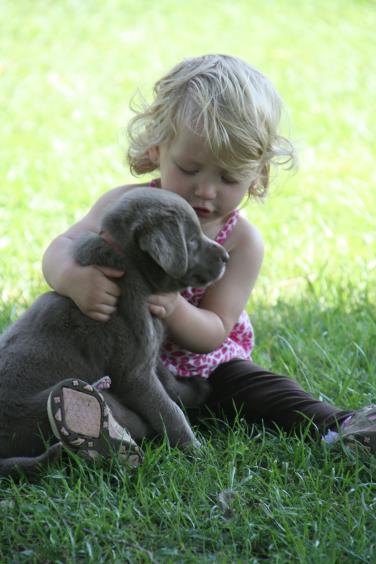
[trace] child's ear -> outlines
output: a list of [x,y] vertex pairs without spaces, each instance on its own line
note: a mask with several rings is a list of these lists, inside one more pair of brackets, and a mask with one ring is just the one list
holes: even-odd
[[154,145],[150,147],[148,151],[150,161],[154,164],[154,165],[159,166],[160,162],[160,152],[159,145]]

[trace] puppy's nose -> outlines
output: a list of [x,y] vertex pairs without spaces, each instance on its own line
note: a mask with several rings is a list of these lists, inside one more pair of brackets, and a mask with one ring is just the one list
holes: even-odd
[[230,257],[228,253],[224,248],[223,250],[222,257],[222,261],[226,264],[229,260]]
[[218,255],[221,261],[226,264],[228,262],[230,257],[229,256],[228,252],[222,246],[218,244],[216,244],[216,247]]

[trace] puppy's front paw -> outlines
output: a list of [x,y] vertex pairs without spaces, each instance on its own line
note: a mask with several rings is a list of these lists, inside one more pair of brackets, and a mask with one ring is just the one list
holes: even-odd
[[187,453],[193,453],[195,452],[202,447],[202,443],[196,438],[194,438],[194,439],[188,442],[182,443],[184,444],[179,445],[182,450]]

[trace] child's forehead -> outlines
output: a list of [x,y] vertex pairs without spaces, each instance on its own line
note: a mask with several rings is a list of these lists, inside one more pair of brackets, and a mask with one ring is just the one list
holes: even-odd
[[167,149],[172,156],[181,160],[188,164],[204,164],[209,163],[218,166],[219,168],[240,173],[239,167],[239,163],[235,163],[227,147],[219,147],[217,152],[213,152],[208,140],[205,135],[196,133],[188,128],[184,128],[177,133],[168,145]]
[[182,128],[173,138],[170,144],[170,149],[174,152],[184,152],[191,155],[200,156],[204,158],[212,157],[213,155],[208,142],[204,135],[196,133],[188,128]]

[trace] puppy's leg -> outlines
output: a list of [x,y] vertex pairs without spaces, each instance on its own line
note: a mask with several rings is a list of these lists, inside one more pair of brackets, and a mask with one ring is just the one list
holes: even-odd
[[0,457],[32,457],[41,455],[49,444],[56,442],[51,430],[47,414],[46,405],[47,400],[50,390],[47,389],[34,395],[22,395],[22,389],[18,395],[13,394],[2,401],[0,407]]
[[48,448],[45,452],[38,456],[32,457],[15,457],[3,459],[0,459],[0,475],[14,478],[18,478],[23,475],[29,478],[34,478],[40,474],[48,465],[59,460],[61,456],[62,447],[61,443],[56,443]]
[[122,404],[111,392],[102,390],[101,393],[111,410],[113,415],[120,425],[124,426],[129,432],[133,439],[136,441],[142,440],[144,438],[151,438],[155,436],[155,432],[149,423],[140,417],[138,414]]
[[133,381],[137,383],[132,391],[128,393],[127,403],[147,420],[156,433],[161,435],[166,434],[171,445],[184,448],[189,447],[199,447],[200,443],[196,438],[184,414],[180,408],[169,396],[156,375],[155,375],[145,382],[141,375]]
[[54,437],[48,420],[46,405],[49,389],[27,398],[20,395],[17,400],[4,402],[0,418],[0,466],[0,475],[16,478],[22,475],[31,478],[35,477],[51,463],[59,459],[61,452],[61,446]]
[[206,379],[199,377],[180,378],[176,377],[160,363],[158,366],[158,376],[164,387],[171,398],[176,402],[180,403],[184,406],[190,408],[198,407],[204,403],[208,398],[210,394],[210,384]]

